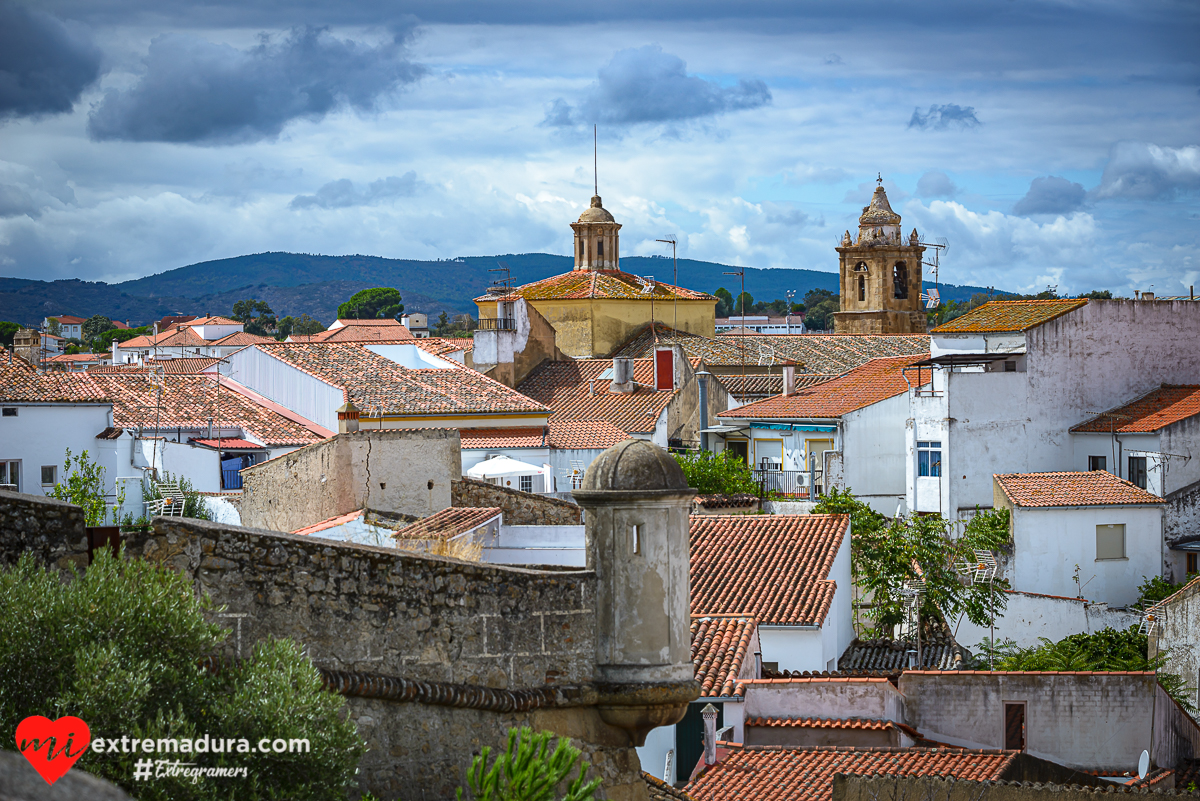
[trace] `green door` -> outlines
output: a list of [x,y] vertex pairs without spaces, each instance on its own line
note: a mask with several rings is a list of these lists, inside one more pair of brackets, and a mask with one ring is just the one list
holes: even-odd
[[[701,711],[709,702],[704,700],[690,703],[684,717],[676,726],[676,774],[675,781],[687,781],[696,766],[703,757],[704,749],[703,741],[704,729]],[[718,713],[716,727],[718,731],[723,727],[723,703],[714,703]]]

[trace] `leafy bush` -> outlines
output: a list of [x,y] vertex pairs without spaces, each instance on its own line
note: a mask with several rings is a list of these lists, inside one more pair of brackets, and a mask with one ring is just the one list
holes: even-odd
[[[89,459],[88,451],[84,450],[78,457],[73,457],[69,447],[66,451],[63,473],[64,482],[58,482],[50,492],[50,496],[79,506],[84,510],[86,526],[98,526],[104,524],[107,517],[105,483],[105,469]],[[118,509],[124,499],[123,494],[118,500]],[[113,509],[114,523],[119,512]]]
[[337,319],[398,319],[404,309],[400,292],[396,288],[376,287],[357,292],[348,300],[339,305],[337,312]]
[[[182,516],[196,519],[213,520],[212,514],[203,495],[196,491],[188,479],[181,476],[175,478],[170,472],[163,470],[162,474],[163,478],[160,483],[169,484],[178,483],[180,490],[185,496],[184,507]],[[146,500],[159,500],[163,498],[155,483],[152,483],[146,493]]]
[[1144,577],[1139,587],[1139,599],[1136,605],[1142,608],[1147,608],[1163,600],[1172,594],[1180,588],[1160,576]]
[[673,454],[683,471],[689,487],[695,488],[699,494],[705,495],[716,494],[759,494],[759,487],[747,465],[730,451],[723,451],[716,453],[709,451],[696,451],[694,452]]
[[[509,730],[506,752],[498,756],[490,769],[486,769],[491,747],[484,747],[481,754],[473,759],[467,782],[476,801],[553,801],[557,796],[557,789],[562,782],[569,781],[561,801],[593,801],[593,795],[600,785],[599,778],[585,782],[584,777],[589,766],[586,762],[579,766],[578,776],[567,781],[582,753],[560,736],[554,750],[550,752],[549,743],[552,733],[546,731],[535,733],[528,727]],[[456,798],[462,800],[463,792],[459,787]]]
[[224,640],[228,633],[205,619],[212,602],[195,596],[192,586],[181,574],[139,559],[125,560],[102,549],[86,572],[65,583],[26,553],[14,567],[0,568],[0,609],[27,609],[29,613],[0,615],[0,729],[11,732],[28,715],[77,716],[87,722],[94,738],[246,737],[255,749],[260,738],[309,739],[310,753],[176,754],[167,757],[210,767],[247,767],[246,779],[164,777],[134,783],[133,766],[140,754],[86,752],[77,765],[134,792],[141,801],[200,801],[224,799],[326,799],[343,795],[364,749],[353,724],[341,715],[342,697],[322,690],[319,674],[294,643],[286,641],[259,642],[251,659],[215,674],[200,665]]

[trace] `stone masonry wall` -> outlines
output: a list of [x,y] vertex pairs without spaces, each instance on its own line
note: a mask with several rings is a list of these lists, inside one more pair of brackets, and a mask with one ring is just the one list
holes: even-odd
[[505,525],[582,525],[582,508],[567,501],[489,484],[478,480],[464,478],[453,482],[451,489],[451,506],[456,507],[498,507],[503,510]]
[[873,776],[836,774],[833,781],[832,801],[899,801],[921,799],[936,799],[940,801],[1099,801],[1119,794],[1123,799],[1175,797],[1196,797],[1175,791],[1173,775],[1149,788],[1133,789],[1112,783],[1088,786],[1077,783],[1043,783],[1023,780],[981,781],[960,780],[952,778],[907,776]]
[[83,511],[80,507],[50,498],[0,490],[0,564],[7,565],[15,564],[23,552],[31,552],[41,564],[52,565],[63,571],[72,565],[81,569],[87,566],[88,559],[87,536]]

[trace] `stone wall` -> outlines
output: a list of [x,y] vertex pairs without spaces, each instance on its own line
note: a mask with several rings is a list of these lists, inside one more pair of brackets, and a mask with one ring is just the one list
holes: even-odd
[[0,564],[15,564],[23,552],[31,552],[41,564],[52,565],[63,571],[72,565],[83,569],[88,563],[87,535],[83,510],[77,506],[46,497],[4,491],[0,491]]
[[1153,633],[1148,640],[1148,655],[1152,658],[1163,651],[1167,652],[1166,671],[1182,676],[1186,688],[1194,703],[1200,700],[1200,578],[1196,578],[1162,603],[1158,622]]
[[460,435],[456,429],[424,429],[416,430],[373,430],[341,434],[243,470],[244,488],[240,511],[244,526],[289,532],[363,508],[422,517],[451,506],[451,482],[461,477]]
[[559,499],[498,486],[470,478],[463,478],[452,483],[450,506],[457,507],[489,508],[496,507],[503,509],[505,525],[582,525],[582,509],[575,504]]
[[1087,783],[1081,780],[1068,784],[1060,782],[1050,783],[1033,780],[1009,779],[998,781],[975,781],[941,777],[913,776],[904,777],[880,775],[874,776],[836,774],[833,780],[832,801],[898,801],[924,799],[943,801],[1096,801],[1119,794],[1124,798],[1129,796],[1158,798],[1176,796],[1192,798],[1196,796],[1174,792],[1174,774],[1153,785],[1153,789],[1131,788],[1109,782]]
[[1168,579],[1177,583],[1185,581],[1187,576],[1186,552],[1174,549],[1170,547],[1181,541],[1193,541],[1200,536],[1200,482],[1195,482],[1167,495],[1164,499],[1166,506],[1164,513],[1164,574]]

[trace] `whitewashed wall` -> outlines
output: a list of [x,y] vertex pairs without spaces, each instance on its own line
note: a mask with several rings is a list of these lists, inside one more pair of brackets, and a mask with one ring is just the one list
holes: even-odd
[[270,355],[264,350],[257,347],[247,347],[230,355],[228,364],[221,366],[222,373],[250,389],[331,431],[338,431],[337,410],[345,401],[342,389],[314,377]]
[[[68,447],[76,457],[86,450],[94,461],[102,459],[96,436],[112,423],[111,404],[25,404],[3,403],[4,408],[18,408],[16,417],[0,417],[0,461],[20,460],[20,491],[27,494],[46,495],[53,486],[44,487],[41,483],[41,466],[57,466],[57,481],[65,480],[63,469],[65,454]],[[100,462],[107,471],[106,480],[109,491],[113,491],[116,464]]]

